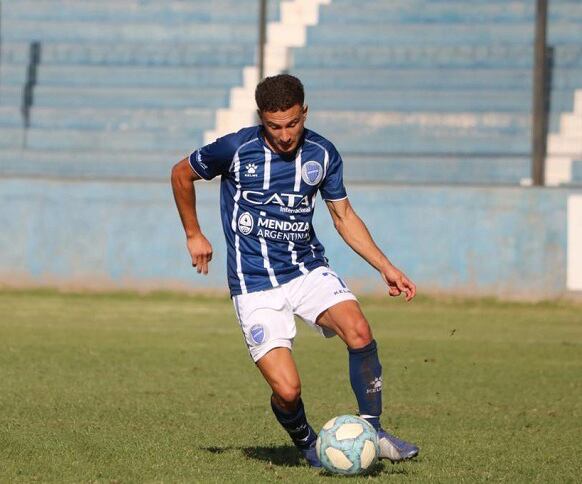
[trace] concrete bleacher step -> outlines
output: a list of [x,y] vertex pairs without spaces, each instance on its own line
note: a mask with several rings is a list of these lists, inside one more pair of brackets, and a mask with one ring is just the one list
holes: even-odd
[[145,109],[154,108],[209,108],[216,109],[228,105],[229,90],[225,88],[173,89],[167,89],[115,87],[108,88],[71,87],[43,86],[39,85],[35,90],[35,106],[46,107],[111,107]]
[[46,21],[42,22],[23,20],[15,20],[3,23],[2,37],[6,41],[29,41],[34,40],[48,42],[143,42],[151,43],[160,42],[199,42],[217,44],[228,44],[232,43],[243,44],[256,44],[257,36],[257,28],[254,22],[248,24],[212,23],[201,22],[176,25],[171,27],[156,22],[135,24],[117,24],[93,22],[61,22],[57,21],[51,22]]
[[[319,133],[333,137],[340,152],[347,151],[365,153],[451,154],[457,152],[461,153],[492,154],[507,153],[517,155],[529,153],[530,147],[529,132],[525,130],[505,133],[491,133],[474,130],[444,130],[430,129],[408,126],[404,128],[397,128],[374,131],[353,129],[337,130],[329,133],[320,129]],[[27,132],[27,147],[34,149],[59,150],[70,150],[111,151],[188,150],[201,146],[203,142],[203,131],[178,129],[125,129],[121,130],[87,129],[57,129],[53,127],[40,128],[34,127]]]
[[[429,183],[514,184],[529,176],[530,164],[529,157],[501,157],[449,156],[416,156],[396,155],[368,156],[349,153],[344,153],[344,178],[347,183]],[[127,151],[122,153],[98,151],[58,151],[13,149],[0,151],[0,176],[23,176],[96,179],[102,178],[125,179],[168,180],[172,165],[190,153],[186,151],[167,151],[137,152]]]
[[[390,88],[405,89],[474,89],[485,88],[494,89],[500,87],[504,89],[525,89],[531,87],[531,69],[525,68],[480,68],[475,69],[463,68],[388,68],[333,68],[299,67],[292,72],[300,77],[306,86],[313,88],[325,87],[338,88],[367,88],[386,89]],[[582,80],[582,68],[579,76]]]
[[467,155],[433,156],[435,155],[419,156],[393,155],[370,156],[344,153],[344,180],[348,183],[402,183],[435,184],[442,183],[473,184],[519,184],[521,180],[529,176],[531,162],[529,156],[482,157]]
[[[156,20],[167,25],[194,21],[217,22],[233,21],[240,22],[257,22],[259,11],[258,3],[254,0],[201,0],[153,2],[149,3],[105,0],[101,1],[87,1],[77,2],[53,0],[40,2],[27,0],[11,1],[4,1],[3,18],[7,21],[22,20],[51,21],[95,21],[113,23],[141,22]],[[279,17],[279,1],[271,1],[268,10],[269,19],[273,20]]]
[[[255,45],[241,43],[227,44],[214,44],[210,42],[188,43],[182,41],[169,43],[159,42],[153,43],[131,42],[106,42],[101,43],[49,42],[42,43],[42,65],[55,64],[120,65],[125,66],[215,66],[242,67],[253,63],[256,49]],[[7,63],[27,63],[29,58],[29,44],[25,42],[11,42],[4,39],[1,48],[2,60]]]
[[573,185],[579,186],[582,185],[582,157],[580,157],[580,159],[573,160],[572,165],[572,177],[570,183]]
[[48,129],[30,128],[27,134],[27,148],[39,150],[56,150],[60,151],[71,150],[108,151],[165,151],[174,150],[187,151],[203,145],[203,132],[185,132],[181,130],[177,132],[166,130],[135,130],[113,131],[96,130]]
[[429,155],[437,154],[442,155],[451,155],[457,153],[472,153],[476,155],[497,155],[501,154],[520,155],[527,155],[531,147],[530,136],[526,133],[520,135],[492,135],[477,133],[453,135],[443,134],[434,134],[410,129],[399,132],[382,133],[382,137],[373,134],[354,131],[350,137],[338,135],[336,145],[340,152],[351,151],[359,153],[374,153],[381,154],[402,153],[412,155],[418,154]]
[[[522,68],[527,69],[532,67],[533,49],[530,45],[478,46],[337,46],[311,46],[307,49],[292,49],[290,53],[291,66],[297,68],[318,67],[353,68],[417,68],[440,67],[477,68]],[[42,64],[138,65],[145,66],[219,66],[242,67],[254,63],[256,46],[244,44],[180,43],[135,43],[131,42],[88,44],[52,42],[42,44]],[[559,45],[555,47],[554,62],[555,68],[582,68],[582,45]],[[29,44],[25,42],[4,42],[1,47],[2,62],[7,63],[27,63],[29,56]]]
[[27,66],[24,64],[10,64],[2,63],[0,59],[0,86],[9,85],[22,85],[26,81],[27,71]]
[[[315,67],[324,67],[371,68],[375,67],[394,68],[454,67],[473,68],[533,68],[533,45],[500,45],[494,44],[449,46],[437,45],[415,45],[399,46],[390,44],[382,45],[311,45],[307,48],[291,49],[291,65],[296,68]],[[554,49],[554,68],[582,68],[582,46],[578,44],[573,45],[557,45]]]
[[582,133],[582,116],[578,114],[574,113],[563,113],[562,116],[560,126],[560,134],[568,137],[572,137],[578,134]]
[[161,109],[93,108],[56,108],[34,107],[31,112],[31,124],[32,128],[117,131],[132,130],[161,130],[187,133],[204,131],[213,127],[216,112],[212,109],[198,109],[194,108],[180,109]]
[[[532,89],[532,84],[531,68],[440,68],[436,67],[420,69],[416,68],[391,68],[387,67],[375,68],[332,68],[300,67],[291,71],[301,79],[309,92],[309,88],[355,88],[366,89],[370,88],[423,89],[503,89]],[[554,73],[552,80],[552,87],[559,89],[573,89],[582,85],[582,67],[577,69],[562,70]]]
[[527,113],[483,112],[484,113],[468,112],[454,113],[421,111],[417,112],[385,111],[363,111],[315,110],[309,112],[308,127],[317,130],[321,128],[329,132],[338,132],[343,134],[347,131],[366,131],[380,133],[384,130],[397,129],[410,129],[425,130],[450,134],[470,132],[493,134],[510,134],[518,132],[528,132],[531,128],[531,116]]
[[23,121],[21,113],[20,108],[15,106],[0,106],[0,129],[9,128],[21,128],[23,125]]
[[[331,44],[360,45],[384,45],[399,46],[416,45],[449,46],[486,45],[529,44],[533,39],[533,23],[524,23],[510,25],[493,23],[476,25],[471,23],[446,25],[440,24],[415,24],[403,25],[398,23],[388,26],[384,25],[380,28],[371,28],[366,25],[344,25],[340,28],[336,25],[328,25],[324,24],[308,30],[308,45]],[[566,26],[567,33],[573,36],[579,27],[578,23]]]
[[[0,131],[0,150],[19,149],[23,146],[23,141],[24,131],[22,128],[12,127],[3,127]],[[0,160],[2,160],[1,156]]]
[[13,85],[0,85],[0,106],[20,106],[22,102],[23,90],[23,86]]
[[[331,134],[335,133],[337,129],[342,130],[346,126],[356,126],[360,129],[379,129],[392,126],[412,126],[427,129],[438,128],[456,130],[474,130],[491,133],[500,132],[529,132],[531,128],[531,117],[529,112],[514,113],[494,112],[462,112],[456,113],[421,111],[417,112],[367,111],[311,110],[309,114],[308,126],[316,130],[320,128]],[[558,111],[549,114],[550,132],[559,131],[563,115]]]
[[[403,25],[399,23],[394,23],[388,27],[384,24],[377,28],[371,28],[366,25],[344,25],[340,28],[335,24],[323,24],[308,30],[308,45],[327,44],[366,45],[460,45],[484,45],[531,44],[533,40],[534,22],[529,22],[506,24],[493,22],[476,24],[468,22],[463,24],[458,23],[446,24],[415,24]],[[582,30],[577,22],[563,21],[557,26],[549,27],[548,32],[549,41],[555,43],[580,43],[582,39]]]
[[55,151],[24,149],[12,149],[10,150],[0,150],[0,176],[25,176],[71,178],[118,178],[168,180],[171,168],[175,163],[189,154],[187,151],[174,150],[169,151],[129,152],[69,151]]
[[40,64],[38,71],[38,83],[43,86],[65,86],[118,87],[197,88],[201,87],[228,88],[235,85],[242,84],[242,70],[238,67],[209,66],[191,67],[125,66],[99,66],[77,65],[48,65]]
[[582,156],[582,136],[566,136],[555,134],[550,134],[548,138],[548,152],[550,153],[573,157],[577,157]]
[[[469,4],[465,1],[449,1],[443,2],[383,2],[349,3],[334,1],[321,9],[319,22],[341,24],[348,23],[369,24],[395,22],[402,24],[413,23],[433,23],[448,24],[458,22],[488,22],[511,23],[535,20],[536,7],[534,2],[510,2],[506,9],[493,2]],[[582,21],[582,4],[573,2],[565,3],[558,3],[550,2],[549,19],[552,24],[561,20],[572,21],[570,20]]]
[[[408,112],[413,111],[454,112],[529,112],[531,105],[531,93],[526,90],[485,90],[439,91],[419,90],[415,91],[407,90],[391,90],[369,89],[365,90],[351,89],[313,89],[307,95],[307,102],[315,110],[379,110]],[[567,91],[556,91],[552,93],[551,105],[553,110],[571,110],[573,102],[571,92]]]

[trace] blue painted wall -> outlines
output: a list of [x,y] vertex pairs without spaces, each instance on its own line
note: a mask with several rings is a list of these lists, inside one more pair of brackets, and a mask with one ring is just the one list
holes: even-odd
[[[0,283],[11,285],[54,284],[75,287],[120,287],[181,288],[225,290],[225,249],[219,221],[218,183],[197,183],[198,203],[201,223],[214,246],[215,254],[208,277],[200,276],[191,268],[183,234],[174,206],[169,183],[87,182],[14,178],[0,180],[0,225]],[[348,189],[352,203],[386,253],[418,283],[420,291],[532,298],[557,296],[566,293],[566,199],[575,190],[508,187],[395,186],[387,185],[350,185]],[[344,276],[356,291],[383,291],[381,280],[369,266],[347,248],[335,232],[324,205],[320,202],[316,211],[316,228],[334,268]]]

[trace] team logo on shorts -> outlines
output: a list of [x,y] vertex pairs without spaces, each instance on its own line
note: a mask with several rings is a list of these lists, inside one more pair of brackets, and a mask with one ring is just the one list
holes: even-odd
[[266,336],[264,327],[260,324],[254,324],[250,329],[250,335],[253,342],[258,345],[262,344],[265,340],[265,336]]
[[312,186],[317,184],[321,181],[323,174],[323,169],[321,165],[316,161],[307,161],[302,168],[302,178],[305,183]]
[[238,228],[240,232],[244,235],[250,234],[254,226],[254,222],[253,218],[249,212],[244,212],[239,216],[238,221]]

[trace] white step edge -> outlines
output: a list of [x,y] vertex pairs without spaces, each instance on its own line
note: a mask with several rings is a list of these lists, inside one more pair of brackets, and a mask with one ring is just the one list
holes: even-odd
[[567,215],[567,289],[573,291],[582,291],[582,195],[570,195],[568,198]]
[[582,155],[582,89],[577,89],[574,94],[574,112],[562,114],[560,118],[560,131],[557,133],[552,133],[548,135],[547,146],[548,144],[545,172],[545,181],[547,186],[556,186],[572,182],[572,165],[574,160]]
[[[267,26],[267,41],[265,47],[265,76],[272,76],[281,73],[289,68],[289,49],[295,47],[304,47],[306,42],[307,27],[317,25],[319,18],[319,9],[321,5],[330,4],[332,0],[284,0],[281,4],[281,22],[269,22]],[[229,97],[229,107],[217,110],[214,129],[206,131],[204,135],[204,143],[210,143],[219,137],[256,123],[256,107],[254,99],[254,94],[259,75],[257,66],[248,66],[243,68],[243,85],[232,88]]]

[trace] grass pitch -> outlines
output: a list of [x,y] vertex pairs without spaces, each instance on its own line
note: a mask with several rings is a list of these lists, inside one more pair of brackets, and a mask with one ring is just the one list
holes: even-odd
[[[303,464],[269,411],[269,390],[247,355],[229,299],[165,294],[142,296],[132,294],[74,295],[48,291],[24,292],[0,291],[0,482],[279,482],[328,482],[345,479],[323,475]],[[582,306],[570,304],[522,304],[487,301],[444,301],[420,299],[408,304],[388,298],[362,300],[364,310],[373,327],[384,369],[384,425],[422,448],[418,460],[401,464],[382,463],[371,477],[357,477],[348,481],[436,481],[579,482],[582,471]],[[340,339],[326,341],[300,324],[294,351],[303,380],[303,395],[310,421],[317,429],[332,416],[356,411],[347,375],[347,355]]]

